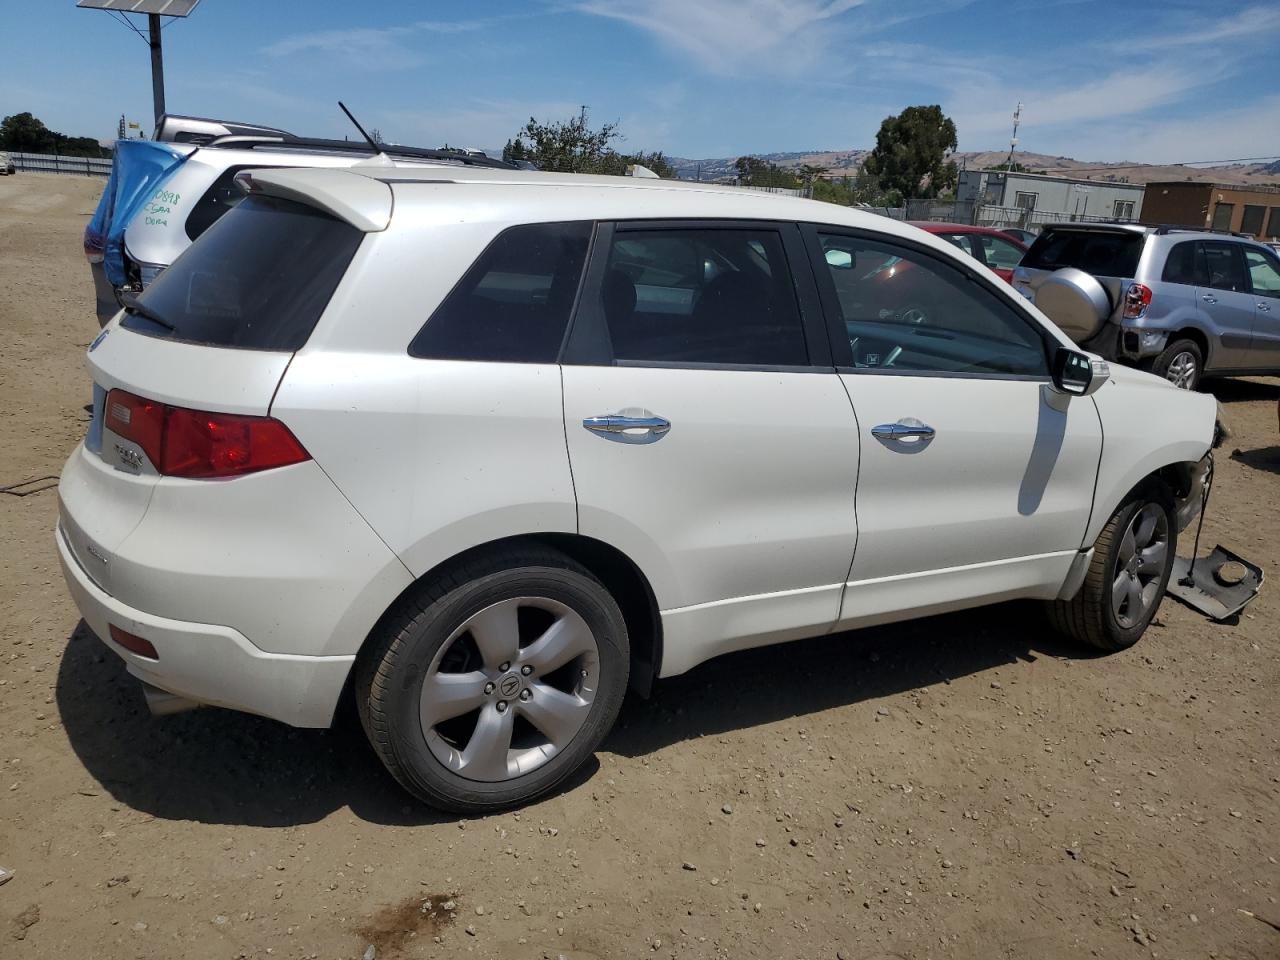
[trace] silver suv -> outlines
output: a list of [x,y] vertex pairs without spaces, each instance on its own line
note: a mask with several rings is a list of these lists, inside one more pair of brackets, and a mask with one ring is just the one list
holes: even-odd
[[1186,389],[1195,389],[1203,375],[1280,374],[1280,259],[1271,247],[1234,235],[1165,227],[1112,224],[1060,224],[1046,227],[1015,270],[1013,286],[1033,301],[1050,295],[1054,287],[1066,283],[1085,293],[1094,301],[1095,311],[1078,314],[1078,322],[1063,330],[1084,348],[1107,358],[1147,369]]

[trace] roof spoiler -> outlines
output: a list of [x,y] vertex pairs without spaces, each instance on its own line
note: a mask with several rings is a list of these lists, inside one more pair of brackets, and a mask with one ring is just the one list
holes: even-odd
[[393,206],[393,194],[387,183],[338,168],[259,168],[240,172],[235,178],[236,184],[249,195],[266,195],[299,202],[323,211],[366,233],[384,231],[389,224]]

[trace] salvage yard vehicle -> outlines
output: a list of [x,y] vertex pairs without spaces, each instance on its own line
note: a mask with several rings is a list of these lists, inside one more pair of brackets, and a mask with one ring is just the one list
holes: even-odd
[[1266,245],[1241,236],[1187,229],[1126,224],[1059,224],[1046,227],[1014,273],[1014,287],[1037,301],[1042,285],[1052,277],[1055,285],[1074,283],[1094,304],[1094,310],[1082,312],[1065,332],[1081,346],[1108,359],[1128,363],[1161,376],[1183,389],[1194,390],[1207,375],[1266,375],[1280,373],[1280,257]]
[[910,221],[913,225],[946,239],[985,265],[1007,282],[1012,282],[1013,270],[1018,265],[1026,251],[1028,245],[1002,231],[987,227],[953,223],[929,221]]
[[[954,245],[900,222],[829,204],[703,184],[458,167],[443,169],[256,170],[239,178],[249,195],[208,230],[102,331],[87,353],[94,389],[92,423],[61,474],[56,542],[66,579],[87,624],[136,676],[157,713],[211,703],[306,727],[328,727],[342,696],[351,696],[373,747],[395,779],[424,802],[479,813],[529,801],[557,787],[603,742],[625,695],[732,651],[1019,598],[1043,600],[1059,630],[1087,646],[1119,651],[1140,639],[1164,596],[1179,533],[1199,509],[1215,422],[1214,400],[1080,352],[1045,315]],[[927,319],[867,298],[870,266],[909,264],[895,290]],[[779,670],[805,653],[799,645],[779,654]]]
[[16,166],[14,162],[7,152],[0,152],[0,175],[14,175],[16,172]]
[[86,227],[83,246],[93,274],[98,321],[103,326],[122,307],[122,297],[140,292],[194,240],[244,197],[232,181],[243,170],[273,167],[345,168],[361,162],[395,163],[410,166],[467,165],[514,169],[513,165],[473,152],[384,145],[378,161],[371,146],[362,142],[305,138],[274,128],[200,118],[165,115],[157,125],[157,140],[118,140],[111,175],[93,218]]

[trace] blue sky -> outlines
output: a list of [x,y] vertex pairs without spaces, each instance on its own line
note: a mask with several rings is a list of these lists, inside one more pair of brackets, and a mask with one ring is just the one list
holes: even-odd
[[[1012,107],[1023,101],[1022,149],[1091,160],[1192,161],[1280,154],[1280,3],[1166,0],[1006,0],[1000,3],[953,0],[536,0],[524,3],[469,3],[203,0],[191,18],[166,27],[167,98],[171,111],[268,123],[306,134],[340,136],[351,132],[334,103],[340,98],[391,142],[498,147],[530,117],[565,118],[587,104],[593,122],[620,121],[627,149],[658,149],[684,157],[736,156],[743,153],[871,146],[881,118],[911,104],[940,103],[958,125],[961,150],[1007,147]],[[0,115],[29,110],[63,133],[110,138],[119,114],[151,124],[148,49],[107,13],[76,9],[72,0],[14,4],[0,34]]]

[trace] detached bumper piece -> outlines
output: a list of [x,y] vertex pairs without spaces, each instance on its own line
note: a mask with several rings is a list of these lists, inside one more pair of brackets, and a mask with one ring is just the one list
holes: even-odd
[[1196,559],[1175,557],[1167,592],[1215,621],[1224,621],[1236,615],[1257,596],[1263,581],[1263,573],[1260,567],[1247,561],[1219,545],[1207,557]]

